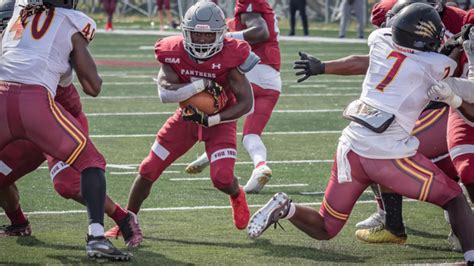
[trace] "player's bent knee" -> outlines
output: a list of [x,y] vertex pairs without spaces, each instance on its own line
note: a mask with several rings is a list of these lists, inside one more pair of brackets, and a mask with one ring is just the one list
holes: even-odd
[[470,163],[470,162],[473,158],[473,154],[465,154],[457,157],[453,160],[453,164],[454,164],[458,174],[460,176],[461,180],[465,185],[474,184],[474,164]]
[[234,177],[233,168],[229,167],[217,166],[212,169],[211,172],[211,179],[214,186],[215,187],[219,189],[225,189],[230,187],[233,185]]
[[54,188],[57,193],[61,196],[66,199],[76,198],[80,193],[80,187],[75,188],[71,186],[70,185],[70,184],[63,182],[54,182]]

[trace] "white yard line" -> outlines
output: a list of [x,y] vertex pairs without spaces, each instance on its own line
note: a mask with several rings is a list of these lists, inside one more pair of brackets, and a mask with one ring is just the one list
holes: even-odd
[[[333,163],[333,159],[323,159],[321,160],[295,160],[273,161],[267,161],[268,164],[303,164],[324,163]],[[134,163],[136,164],[107,164],[107,168],[113,169],[132,170],[136,170],[139,165],[139,164]],[[240,161],[242,162],[237,161],[236,164],[239,165],[253,165],[253,161]],[[184,163],[174,163],[170,166],[186,166],[190,163],[188,162]],[[48,167],[46,166],[41,166],[43,167],[39,167],[39,169],[48,169]]]
[[[360,96],[360,93],[283,93],[279,95],[284,98],[289,97],[339,97],[356,96]],[[142,95],[130,95],[126,96],[107,96],[91,97],[85,96],[81,97],[81,101],[95,100],[124,100],[147,99],[158,99],[160,98],[156,95],[148,95],[150,96]]]
[[[367,44],[367,39],[343,38],[345,39],[337,38],[326,37],[306,36],[279,36],[279,41],[292,41],[318,43],[332,43],[339,44],[343,43],[350,44]],[[137,35],[160,36],[173,36],[182,34],[178,31],[167,31],[149,30],[127,29],[117,29],[111,32],[107,32],[103,29],[97,29],[97,33],[112,35]]]
[[[125,116],[158,115],[170,115],[174,113],[175,112],[118,112],[114,113],[88,113],[87,115],[88,117],[109,116]],[[274,110],[273,113],[326,113],[340,112],[344,111],[341,109],[314,109],[312,110]]]
[[[342,132],[338,130],[328,130],[326,131],[302,131],[274,132],[264,132],[263,135],[303,135],[334,134],[339,134]],[[90,135],[91,138],[131,138],[150,137],[154,137],[157,135],[155,134],[119,134],[117,135],[112,134],[108,135]],[[237,133],[237,135],[242,135],[242,133]]]
[[[232,207],[227,205],[224,206],[206,205],[204,206],[194,206],[174,207],[152,208],[142,208],[139,212],[148,212],[169,211],[183,211],[206,210],[229,209]],[[86,213],[86,210],[69,210],[65,211],[39,211],[25,212],[25,214],[30,215],[52,215],[75,214],[81,214]],[[306,202],[304,203],[298,203],[299,205],[312,206],[317,206],[321,205],[321,202]],[[357,201],[358,204],[373,204],[377,202],[373,200],[365,200],[363,201]],[[252,208],[259,208],[263,206],[263,204],[250,204],[249,207]],[[418,200],[404,199],[403,202],[414,202]],[[0,216],[6,216],[3,212]]]
[[[135,175],[139,173],[137,171],[133,171],[131,172],[110,172],[107,174],[112,175]],[[167,174],[178,174],[183,172],[180,171],[165,171],[162,173]]]

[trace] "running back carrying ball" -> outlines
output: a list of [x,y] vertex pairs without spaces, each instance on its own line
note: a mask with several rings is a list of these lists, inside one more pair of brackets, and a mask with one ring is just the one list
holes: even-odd
[[206,91],[203,91],[199,93],[194,95],[188,99],[179,103],[179,106],[183,109],[189,105],[191,105],[208,115],[214,114],[219,111],[219,108],[218,99],[216,98],[211,94]]

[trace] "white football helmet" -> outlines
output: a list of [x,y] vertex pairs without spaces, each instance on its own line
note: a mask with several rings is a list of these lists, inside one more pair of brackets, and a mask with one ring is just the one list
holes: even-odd
[[[221,8],[211,1],[199,1],[188,9],[184,16],[181,26],[184,39],[184,48],[191,56],[197,59],[204,60],[213,56],[222,50],[225,35],[227,28],[225,21],[225,16]],[[193,32],[215,33],[215,38],[214,42],[206,44],[200,44],[192,42],[191,33]]]

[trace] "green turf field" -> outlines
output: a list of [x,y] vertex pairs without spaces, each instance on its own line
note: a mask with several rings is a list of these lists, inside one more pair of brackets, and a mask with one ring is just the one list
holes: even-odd
[[[147,265],[209,264],[228,265],[361,263],[366,264],[386,264],[437,263],[462,261],[462,254],[450,251],[446,239],[449,230],[444,220],[442,210],[426,203],[404,202],[404,214],[409,237],[406,245],[371,245],[358,242],[354,237],[355,223],[365,218],[375,210],[372,193],[365,193],[356,206],[346,226],[335,239],[328,241],[316,241],[298,231],[287,221],[281,222],[286,231],[269,229],[257,242],[247,239],[245,231],[239,231],[234,228],[227,196],[212,188],[208,171],[195,176],[184,174],[184,165],[197,157],[203,150],[203,144],[198,144],[180,159],[155,184],[151,194],[143,207],[151,210],[141,212],[139,217],[145,238],[141,247],[132,251],[135,257],[131,263]],[[262,137],[267,146],[274,177],[261,194],[247,196],[253,212],[276,192],[283,191],[289,194],[295,202],[307,203],[319,209],[340,131],[347,123],[341,116],[341,111],[348,102],[358,97],[363,76],[347,77],[323,76],[313,78],[302,84],[296,84],[291,64],[301,50],[320,56],[324,60],[352,54],[363,54],[369,50],[364,44],[336,44],[286,41],[281,43],[283,91],[275,112]],[[136,167],[148,153],[156,132],[176,106],[172,104],[163,105],[159,102],[153,80],[159,69],[151,67],[108,66],[100,65],[99,70],[104,80],[102,95],[95,99],[84,97],[82,101],[89,118],[91,137],[108,161],[108,193],[122,205],[126,204],[129,189],[137,171]],[[18,181],[23,209],[28,212],[33,231],[32,237],[16,238],[0,238],[0,264],[29,264],[90,263],[85,254],[86,215],[81,205],[60,198],[53,190],[47,170],[43,168]],[[97,60],[124,60],[154,63],[153,45],[158,37],[98,34],[90,49]],[[239,155],[236,174],[244,185],[253,170],[249,157],[239,142]],[[122,240],[113,240],[119,247],[124,248]],[[0,223],[7,223],[6,217],[0,214]],[[111,220],[107,218],[106,227],[112,226]]]

